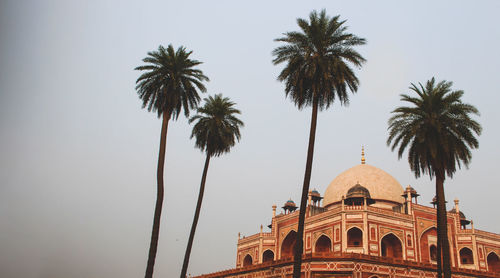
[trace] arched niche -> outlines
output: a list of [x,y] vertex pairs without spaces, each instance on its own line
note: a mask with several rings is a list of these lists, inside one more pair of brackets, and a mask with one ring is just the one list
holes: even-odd
[[461,249],[460,249],[459,253],[461,265],[473,265],[474,263],[473,253],[472,250],[466,247],[465,247]]
[[329,237],[325,235],[321,235],[316,241],[314,251],[319,253],[330,252],[331,252],[332,248],[332,243]]
[[488,254],[487,259],[488,271],[496,273],[500,273],[500,259],[498,255],[494,252],[492,252]]
[[[420,238],[420,242],[421,258],[422,262],[436,262],[437,260],[437,231],[436,227],[431,227],[429,228],[423,232]],[[433,250],[435,250],[435,254],[432,254]]]
[[354,228],[349,229],[347,233],[347,246],[350,247],[362,247],[363,245],[363,234],[362,230],[356,227],[352,227]]
[[281,246],[280,258],[284,258],[293,257],[294,247],[295,247],[297,234],[296,232],[292,230],[288,234],[284,239]]
[[273,251],[268,249],[269,250],[264,251],[262,257],[262,261],[263,263],[273,261],[274,259],[274,253]]
[[402,243],[400,239],[392,233],[390,233],[386,235],[381,239],[381,255],[384,257],[388,257],[401,259],[403,258],[403,254]]
[[253,260],[250,254],[248,254],[244,257],[243,262],[243,267],[245,267],[251,265],[252,265],[253,261]]

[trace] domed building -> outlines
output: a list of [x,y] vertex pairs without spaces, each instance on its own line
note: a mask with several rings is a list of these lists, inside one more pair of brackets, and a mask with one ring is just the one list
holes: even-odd
[[[420,277],[436,277],[437,241],[436,209],[417,203],[418,192],[410,186],[404,188],[394,177],[377,167],[366,164],[363,151],[361,163],[343,172],[333,179],[322,196],[315,190],[310,191],[306,214],[304,234],[304,249],[302,271],[305,278],[328,277],[345,278]],[[299,211],[293,201],[289,199],[283,207],[284,213],[277,214],[275,204],[272,208],[271,232],[263,232],[262,227],[259,233],[238,239],[235,268],[201,276],[202,277],[292,277],[293,267],[293,252],[296,240]],[[500,277],[500,235],[475,229],[472,221],[466,219],[465,214],[459,210],[459,202],[455,199],[455,208],[447,213],[449,234],[450,252],[453,277]]]

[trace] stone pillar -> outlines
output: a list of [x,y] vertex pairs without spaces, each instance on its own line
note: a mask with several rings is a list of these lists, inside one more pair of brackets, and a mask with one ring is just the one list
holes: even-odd
[[411,215],[412,215],[412,201],[411,192],[408,187],[406,194],[407,192],[407,198],[406,198],[408,214]]
[[473,222],[471,219],[472,233],[471,235],[472,239],[472,243],[473,251],[472,249],[474,265],[476,270],[479,270],[479,262],[478,258],[477,245],[475,231],[473,224]]
[[263,225],[260,226],[259,244],[258,257],[256,261],[259,261],[257,262],[262,263],[263,244]]
[[347,246],[347,241],[346,222],[346,218],[344,204],[345,197],[343,196],[342,195],[342,199],[341,204],[342,202],[341,208],[342,212],[341,213],[341,232],[342,230],[341,242],[342,250],[341,250],[343,253],[346,252]]
[[273,205],[272,207],[273,215],[273,219],[276,215],[276,210],[277,206],[275,205]]
[[363,253],[365,254],[369,254],[369,250],[368,237],[369,233],[368,229],[368,225],[367,216],[368,214],[366,202],[366,197],[365,199],[365,206],[363,214],[363,238],[362,236],[363,244]]

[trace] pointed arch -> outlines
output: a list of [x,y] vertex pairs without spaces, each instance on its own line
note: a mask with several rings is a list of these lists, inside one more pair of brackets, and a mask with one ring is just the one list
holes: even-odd
[[321,253],[327,252],[331,252],[332,250],[332,242],[330,238],[327,235],[323,234],[316,240],[313,252],[323,252]]
[[291,230],[283,240],[281,245],[280,252],[280,257],[281,259],[291,257],[293,257],[293,254],[296,242],[297,234],[294,230]]
[[362,247],[363,245],[363,232],[360,228],[356,227],[351,227],[347,232],[347,246],[350,247]]
[[492,251],[487,255],[486,259],[488,268],[488,271],[496,273],[500,273],[500,259],[498,255],[493,251]]
[[242,266],[245,267],[253,264],[253,259],[251,255],[249,254],[248,254],[244,257]]
[[262,255],[262,261],[263,263],[273,261],[274,259],[274,252],[272,250],[268,249],[264,251]]
[[394,233],[390,232],[381,238],[380,244],[381,256],[384,257],[389,257],[401,259],[404,259],[403,252],[403,243],[400,238],[395,235]]
[[[421,261],[424,262],[436,262],[437,258],[437,229],[435,226],[431,226],[424,230],[421,234],[419,242],[420,242],[420,247]],[[435,254],[431,253],[434,252],[432,247],[433,245],[436,249]]]
[[473,253],[471,249],[467,247],[462,247],[459,252],[460,260],[461,264],[464,265],[470,265],[474,264],[474,260]]

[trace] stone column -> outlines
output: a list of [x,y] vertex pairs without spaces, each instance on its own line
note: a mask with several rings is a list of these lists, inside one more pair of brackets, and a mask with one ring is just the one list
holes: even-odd
[[342,252],[346,252],[347,246],[347,241],[346,222],[346,218],[344,205],[344,201],[345,197],[343,196],[342,195],[342,200],[341,211],[342,209],[341,216],[341,230],[342,234],[341,239]]
[[407,193],[407,199],[406,197],[408,213],[410,215],[412,215],[412,202],[411,191],[408,189],[406,193]]
[[363,253],[365,254],[369,254],[368,235],[369,231],[368,230],[368,221],[367,219],[368,213],[366,201],[366,197],[364,200],[365,202],[363,214],[363,238],[362,236],[363,242]]
[[473,221],[471,219],[472,235],[471,233],[472,240],[473,254],[473,258],[475,269],[477,270],[481,269],[479,267],[479,263],[478,256],[476,239],[475,230],[473,225]]

